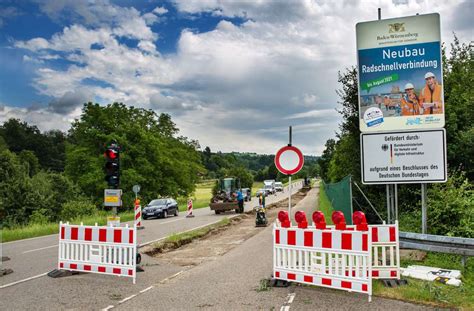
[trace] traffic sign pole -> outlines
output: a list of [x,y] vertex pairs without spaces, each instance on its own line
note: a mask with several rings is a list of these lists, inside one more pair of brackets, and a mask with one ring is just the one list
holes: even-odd
[[[289,175],[289,197],[288,201],[289,203],[288,208],[288,212],[290,223],[291,225],[291,202],[292,188],[292,184],[291,175]],[[292,126],[289,126],[289,142],[288,146],[291,146],[292,144]]]

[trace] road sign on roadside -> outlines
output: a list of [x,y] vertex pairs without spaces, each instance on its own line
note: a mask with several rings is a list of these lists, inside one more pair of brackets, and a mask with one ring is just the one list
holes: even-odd
[[300,171],[304,164],[304,157],[301,151],[297,148],[293,146],[285,146],[278,151],[275,157],[275,164],[277,168],[282,174],[289,175],[293,175]]
[[446,137],[444,129],[422,131],[371,133],[361,134],[361,155],[362,183],[367,184],[440,183],[447,181],[446,146]]
[[432,128],[441,128],[445,125],[444,110],[442,61],[441,52],[440,15],[436,14],[419,15],[357,23],[356,27],[359,82],[359,107],[360,131],[367,132],[397,131],[410,130],[420,130]]
[[121,201],[122,190],[120,189],[105,189],[104,192],[104,206],[109,207],[120,207],[122,202]]
[[132,189],[135,194],[138,194],[139,193],[141,188],[140,187],[139,185],[134,185]]

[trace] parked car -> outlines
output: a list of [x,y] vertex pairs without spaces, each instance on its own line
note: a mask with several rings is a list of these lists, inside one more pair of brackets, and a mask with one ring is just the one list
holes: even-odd
[[170,198],[164,198],[158,199],[153,200],[147,205],[146,205],[142,211],[142,217],[144,220],[148,218],[154,217],[163,218],[167,218],[168,215],[178,216],[179,212],[178,205],[174,199]]
[[282,182],[275,182],[275,189],[278,193],[279,192],[283,191],[283,186]]
[[251,189],[249,188],[242,188],[241,190],[244,197],[244,201],[246,201],[246,202],[251,200]]

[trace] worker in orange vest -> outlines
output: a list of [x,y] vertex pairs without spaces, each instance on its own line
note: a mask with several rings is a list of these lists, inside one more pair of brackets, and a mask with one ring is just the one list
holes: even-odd
[[401,116],[419,115],[419,100],[414,90],[414,87],[412,83],[407,83],[405,86],[405,93],[402,97],[401,102]]
[[438,83],[435,76],[432,72],[427,72],[425,76],[426,85],[421,91],[419,99],[420,105],[422,107],[422,111],[420,111],[420,114],[439,114],[443,113],[443,104],[441,99],[442,93],[442,87]]
[[384,102],[385,107],[386,111],[388,111],[390,104],[390,99],[388,95],[385,95],[384,98],[383,102]]

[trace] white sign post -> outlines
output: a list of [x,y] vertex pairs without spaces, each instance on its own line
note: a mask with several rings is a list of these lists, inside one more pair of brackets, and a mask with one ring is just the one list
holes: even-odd
[[292,134],[291,125],[289,128],[289,143],[287,146],[280,148],[276,154],[274,162],[277,168],[281,173],[289,176],[289,200],[288,215],[291,222],[291,199],[292,191],[291,176],[296,173],[300,171],[304,164],[304,157],[301,151],[297,148],[291,145]]
[[446,149],[445,129],[431,130],[407,132],[392,132],[361,134],[361,150],[362,182],[365,184],[390,184],[413,183],[437,183],[446,182],[447,178]]

